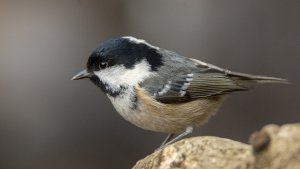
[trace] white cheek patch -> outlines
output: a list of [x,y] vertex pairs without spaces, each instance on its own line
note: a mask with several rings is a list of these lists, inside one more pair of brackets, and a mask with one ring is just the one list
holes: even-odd
[[120,87],[121,85],[126,86],[134,86],[141,82],[145,79],[155,74],[155,73],[150,71],[151,69],[150,65],[149,64],[146,60],[142,60],[142,61],[136,64],[133,68],[129,69],[126,68],[122,65],[113,66],[105,69],[104,70],[96,71],[94,73],[102,82],[106,83],[108,87],[112,90],[116,91],[121,88]]

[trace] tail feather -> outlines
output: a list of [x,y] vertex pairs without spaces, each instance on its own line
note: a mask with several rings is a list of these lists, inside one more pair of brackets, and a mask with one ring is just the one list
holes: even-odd
[[240,85],[244,87],[251,88],[256,84],[259,83],[273,83],[286,84],[290,84],[290,82],[286,79],[274,77],[263,76],[259,75],[254,75],[242,73],[234,72],[230,72],[229,75]]

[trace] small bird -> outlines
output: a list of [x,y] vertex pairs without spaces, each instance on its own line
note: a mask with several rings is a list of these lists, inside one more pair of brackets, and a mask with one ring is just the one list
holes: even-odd
[[[110,39],[104,42],[91,53],[87,62],[86,68],[71,79],[76,80],[88,78],[106,94],[119,114],[126,120],[143,129],[157,132],[168,133],[168,137],[164,140],[159,149],[177,141],[189,134],[196,128],[204,124],[211,116],[215,114],[228,94],[235,91],[243,91],[248,90],[258,83],[289,83],[285,79],[233,72],[201,61],[183,56],[174,52],[151,45],[144,40],[129,36]],[[175,134],[179,135],[174,138]]]

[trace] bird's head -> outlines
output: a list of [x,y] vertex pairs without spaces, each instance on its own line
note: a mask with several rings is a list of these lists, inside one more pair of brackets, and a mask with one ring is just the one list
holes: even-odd
[[159,48],[151,45],[145,41],[137,39],[133,37],[121,37],[108,40],[104,42],[91,53],[93,54],[90,55],[85,69],[74,76],[71,80],[77,80],[81,79],[88,78],[94,83],[98,86],[104,91],[116,91],[123,87],[135,85],[141,82],[146,78],[154,74],[157,69],[162,65],[162,57],[159,52]]

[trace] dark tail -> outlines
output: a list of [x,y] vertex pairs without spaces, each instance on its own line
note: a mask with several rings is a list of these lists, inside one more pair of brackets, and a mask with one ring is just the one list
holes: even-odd
[[276,83],[285,84],[289,84],[291,83],[287,80],[282,78],[272,77],[257,75],[246,74],[242,73],[234,72],[230,72],[229,74],[238,84],[238,85],[249,88],[250,88],[254,87],[252,86],[258,83]]

